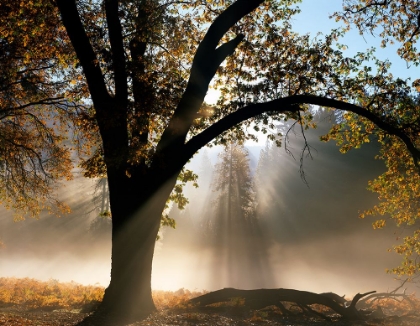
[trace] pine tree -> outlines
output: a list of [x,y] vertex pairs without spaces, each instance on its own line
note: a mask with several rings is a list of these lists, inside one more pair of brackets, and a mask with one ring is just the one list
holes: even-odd
[[216,198],[209,203],[205,225],[205,230],[209,241],[215,252],[212,264],[214,280],[212,286],[227,286],[254,287],[263,286],[271,282],[271,277],[266,273],[269,269],[266,248],[264,239],[261,235],[260,228],[256,213],[257,206],[253,181],[250,171],[248,153],[244,146],[233,142],[219,155],[219,160],[215,167],[212,188]]

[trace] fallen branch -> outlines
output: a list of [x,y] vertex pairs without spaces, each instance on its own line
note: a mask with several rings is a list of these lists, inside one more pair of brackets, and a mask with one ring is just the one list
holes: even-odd
[[333,293],[323,293],[319,294],[310,292],[291,289],[265,289],[245,290],[230,288],[226,288],[220,290],[208,293],[190,300],[191,303],[196,304],[202,307],[212,304],[228,301],[233,298],[243,298],[246,306],[252,309],[260,309],[273,305],[281,308],[281,302],[291,302],[304,307],[309,311],[313,310],[307,305],[318,304],[323,305],[333,310],[344,318],[350,320],[359,320],[366,319],[365,315],[359,312],[355,306],[358,300],[374,292],[373,291],[362,294],[357,294],[353,299],[350,305],[346,308],[346,299]]
[[355,295],[349,307],[349,308],[351,307],[355,307],[358,301],[364,297],[371,294],[375,293],[377,291],[369,291],[371,292],[367,292],[363,294],[361,294],[359,293]]
[[[359,307],[368,307],[372,305],[375,301],[379,301],[385,299],[392,299],[398,302],[403,302],[401,301],[407,300],[413,310],[417,309],[415,303],[411,300],[410,295],[408,295],[404,293],[396,294],[398,293],[394,293],[390,292],[392,293],[376,293],[367,297],[363,300],[360,300],[359,305]],[[399,298],[403,300],[398,300]]]
[[[406,289],[401,293],[396,293],[398,290],[402,288],[409,279],[405,279],[399,286],[392,291],[388,292],[380,293],[374,293],[367,296],[361,300],[359,302],[359,307],[361,306],[366,307],[370,306],[376,301],[380,302],[379,301],[383,299],[392,299],[398,302],[401,302],[405,300],[409,303],[413,310],[416,310],[417,308],[410,295],[406,293]],[[403,300],[399,301],[398,298]]]

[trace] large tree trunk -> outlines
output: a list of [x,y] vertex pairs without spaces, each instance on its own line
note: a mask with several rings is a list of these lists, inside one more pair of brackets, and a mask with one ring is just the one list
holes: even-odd
[[168,182],[163,183],[156,178],[147,178],[148,182],[142,182],[144,188],[139,195],[139,184],[134,188],[129,186],[136,183],[134,179],[123,183],[119,181],[114,183],[110,180],[109,184],[113,224],[112,233],[112,257],[111,282],[106,290],[102,303],[94,314],[83,321],[80,325],[123,325],[143,319],[156,310],[152,299],[151,286],[152,262],[156,239],[160,225],[161,215],[168,197],[175,183],[175,178],[169,178]]

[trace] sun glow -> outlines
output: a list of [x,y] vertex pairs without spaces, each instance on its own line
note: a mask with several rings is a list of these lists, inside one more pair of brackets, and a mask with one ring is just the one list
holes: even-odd
[[218,90],[213,88],[209,88],[209,89],[206,95],[205,99],[204,99],[207,104],[212,105],[216,104],[221,94],[222,93]]

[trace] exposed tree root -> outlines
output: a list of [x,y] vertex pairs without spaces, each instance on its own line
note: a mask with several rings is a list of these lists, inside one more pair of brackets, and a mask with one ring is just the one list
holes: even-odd
[[203,307],[212,304],[228,301],[233,298],[242,298],[245,300],[244,305],[252,309],[260,309],[273,305],[279,307],[283,312],[285,308],[281,302],[289,302],[294,303],[300,307],[303,311],[309,312],[325,319],[329,321],[329,317],[312,309],[309,305],[318,304],[328,307],[340,315],[345,319],[350,320],[363,320],[367,318],[364,313],[356,309],[356,303],[363,297],[376,292],[373,291],[361,294],[360,293],[355,296],[348,306],[345,299],[334,293],[323,293],[319,294],[310,292],[291,289],[267,289],[245,290],[230,288],[226,288],[220,290],[208,293],[190,300],[191,303],[196,304]]

